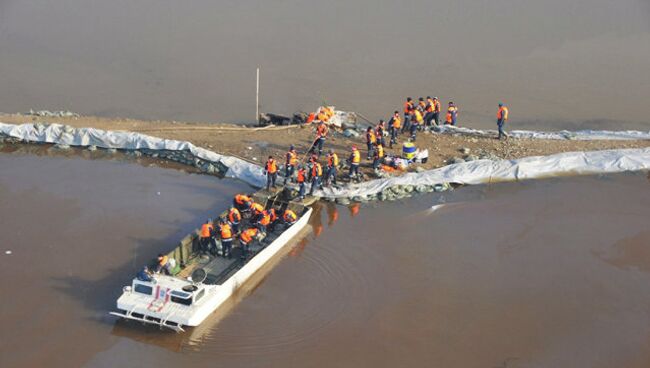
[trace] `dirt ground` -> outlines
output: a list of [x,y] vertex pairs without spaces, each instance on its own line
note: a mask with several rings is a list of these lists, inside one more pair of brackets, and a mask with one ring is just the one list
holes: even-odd
[[[244,127],[240,125],[205,123],[191,123],[160,121],[146,121],[117,118],[113,119],[88,116],[69,118],[49,117],[45,118],[18,114],[0,114],[0,122],[17,124],[39,122],[60,123],[78,127],[92,127],[107,130],[122,130],[142,133],[163,138],[189,141],[198,146],[220,153],[236,156],[252,162],[263,163],[269,155],[274,155],[282,164],[289,145],[294,144],[300,156],[304,157],[315,136],[315,127],[307,126],[288,126],[264,128]],[[430,150],[428,163],[419,165],[426,170],[443,166],[452,158],[467,156],[459,151],[463,148],[469,148],[469,154],[511,159],[573,151],[588,151],[621,148],[633,148],[650,147],[650,140],[624,141],[592,141],[513,139],[502,141],[491,138],[486,138],[419,133],[416,143],[417,148]],[[349,155],[351,146],[356,145],[361,150],[364,161],[363,171],[372,177],[371,162],[365,160],[366,147],[364,134],[354,138],[346,138],[339,132],[332,132],[325,145],[324,150],[333,148],[343,162]],[[402,137],[395,148],[386,148],[386,153],[397,155],[401,154],[401,144],[406,137]],[[412,165],[408,170],[414,170],[416,165]]]

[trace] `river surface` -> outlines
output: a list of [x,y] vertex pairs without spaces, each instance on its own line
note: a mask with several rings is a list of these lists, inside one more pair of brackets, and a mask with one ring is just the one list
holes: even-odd
[[15,112],[37,109],[68,109],[86,114],[173,120],[247,122],[255,120],[255,68],[261,67],[261,111],[291,113],[298,110],[311,111],[324,102],[349,110],[357,111],[373,119],[386,118],[409,96],[439,96],[445,105],[452,98],[460,108],[459,124],[482,128],[494,125],[496,105],[501,99],[510,106],[512,126],[541,129],[618,128],[648,129],[647,102],[650,92],[650,3],[646,0],[448,0],[376,1],[367,0],[305,1],[230,0],[218,1],[123,0],[103,1],[73,0],[43,1],[1,0],[0,11],[0,111]]
[[3,301],[0,306],[0,367],[203,367],[621,367],[649,367],[650,361],[650,180],[646,174],[567,178],[469,187],[395,202],[348,207],[321,204],[311,221],[312,231],[258,284],[222,320],[215,316],[183,335],[116,321],[107,315],[124,285],[128,284],[135,271],[152,256],[168,248],[207,217],[226,206],[235,192],[249,189],[238,182],[154,167],[143,167],[124,160],[90,160],[15,153],[0,155],[0,273]]

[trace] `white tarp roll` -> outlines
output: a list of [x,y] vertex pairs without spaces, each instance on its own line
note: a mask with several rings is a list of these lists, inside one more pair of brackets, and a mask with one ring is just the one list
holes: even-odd
[[[419,173],[408,173],[401,176],[374,180],[357,184],[350,184],[341,188],[327,188],[317,191],[317,195],[330,198],[338,198],[374,195],[392,187],[411,185],[432,185],[444,183],[475,184],[547,177],[558,175],[610,173],[629,171],[650,170],[650,147],[641,149],[626,149],[584,152],[571,152],[545,156],[528,157],[515,160],[480,160],[450,165],[440,168]],[[238,179],[257,187],[263,187],[266,181],[261,167],[237,158],[223,155],[198,147],[186,141],[168,140],[130,132],[108,131],[91,128],[75,128],[58,124],[30,124],[16,125],[0,123],[0,133],[25,141],[64,144],[72,146],[95,146],[105,148],[128,149],[147,149],[181,151],[189,151],[196,157],[213,162],[219,162],[228,168],[226,176]]]
[[[560,140],[646,140],[650,139],[650,131],[646,132],[640,131],[615,131],[599,130],[565,131],[549,132],[520,130],[507,131],[509,136],[514,138],[537,139]],[[437,132],[443,134],[455,134],[484,137],[496,137],[499,133],[495,130],[478,130],[469,128],[446,125],[442,125],[436,128]]]

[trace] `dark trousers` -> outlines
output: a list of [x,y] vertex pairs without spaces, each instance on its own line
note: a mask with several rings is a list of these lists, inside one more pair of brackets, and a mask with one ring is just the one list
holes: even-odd
[[418,128],[418,124],[412,124],[410,128],[410,135],[412,140],[414,141],[416,138],[416,133]]
[[410,122],[410,115],[408,114],[404,114],[404,123],[401,130],[402,132],[403,133],[407,131],[409,131],[411,123]]
[[233,223],[234,222],[229,222],[232,228],[232,230],[234,233],[238,233],[239,232],[239,228],[240,224],[239,222]]
[[352,163],[350,166],[349,172],[349,176],[352,177],[353,175],[358,176],[359,174],[359,164]]
[[271,186],[275,187],[276,186],[277,172],[273,173],[269,173],[271,172],[267,173],[267,190],[269,190]]
[[367,159],[370,159],[372,156],[374,151],[373,144],[374,143],[367,142],[367,149],[368,153],[367,154]]
[[285,172],[285,178],[284,183],[285,185],[292,180],[295,168],[295,167],[290,165],[286,165]]
[[430,127],[432,124],[433,116],[433,112],[427,112],[424,117],[425,125],[426,127]]
[[212,238],[208,237],[202,237],[199,239],[200,249],[201,247],[201,252],[206,253],[210,252],[212,247]]
[[382,161],[382,158],[375,157],[373,161],[373,169],[377,171]]
[[226,256],[230,257],[232,249],[232,238],[230,239],[223,239],[221,240],[223,256],[226,257]]
[[309,193],[311,196],[316,188],[320,187],[320,179],[322,179],[318,176],[316,176],[312,178],[310,193]]
[[309,153],[315,152],[316,148],[317,149],[320,156],[322,153],[323,146],[325,141],[325,138],[317,138],[314,142],[312,146],[308,152]]
[[399,131],[399,130],[393,127],[391,127],[390,130],[390,145],[392,148],[392,144],[398,143],[397,142],[397,138]]
[[305,195],[305,191],[306,191],[305,187],[305,183],[303,182],[301,183],[299,183],[299,195],[300,197],[304,197]]
[[508,137],[507,136],[503,128],[504,124],[504,121],[501,119],[500,118],[497,122],[498,130],[498,139],[501,139],[502,135],[504,137]]
[[432,118],[434,123],[437,127],[439,124],[439,112],[434,112]]
[[244,259],[248,256],[249,252],[249,243],[244,242],[240,241],[241,246],[242,250],[241,258]]
[[325,180],[327,183],[328,181],[334,184],[336,184],[337,168],[334,166],[332,166],[327,169]]

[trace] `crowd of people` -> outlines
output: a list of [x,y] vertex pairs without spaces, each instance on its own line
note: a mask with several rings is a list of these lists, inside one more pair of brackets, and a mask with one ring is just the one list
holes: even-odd
[[[453,101],[449,102],[443,123],[440,121],[441,107],[440,99],[428,96],[426,98],[420,97],[416,103],[410,96],[404,103],[402,117],[397,109],[387,122],[380,120],[376,126],[369,126],[365,133],[365,141],[367,150],[366,159],[372,163],[372,167],[377,173],[386,158],[385,147],[391,148],[397,144],[401,136],[405,134],[407,142],[415,142],[419,131],[430,130],[441,124],[454,126],[458,125],[459,108]],[[341,162],[337,153],[329,149],[322,163],[320,159],[323,155],[324,147],[330,133],[328,122],[334,114],[333,108],[322,107],[315,113],[310,114],[306,124],[316,124],[316,136],[306,154],[308,158],[303,165],[293,144],[289,147],[284,164],[284,180],[283,185],[293,182],[297,183],[299,188],[299,198],[303,199],[307,193],[307,188],[309,184],[309,195],[313,194],[314,190],[336,184]],[[353,180],[360,180],[361,153],[356,145],[352,145],[346,161],[348,165],[348,179]],[[266,190],[275,187],[280,167],[274,156],[269,156],[264,168],[267,179]],[[504,125],[508,118],[508,108],[500,102],[497,114],[497,122],[499,133],[498,139],[508,138],[504,130]]]
[[[241,249],[241,258],[246,259],[250,253],[250,247],[256,242],[262,241],[269,232],[273,232],[280,228],[285,229],[296,223],[298,215],[287,207],[281,214],[278,209],[274,208],[265,209],[261,204],[255,202],[251,196],[246,194],[236,194],[233,199],[233,203],[227,212],[216,221],[209,219],[201,226],[198,236],[199,253],[206,255],[219,256],[230,259],[232,258],[232,252],[235,241]],[[176,264],[175,260],[163,254],[159,254],[154,268],[146,266],[135,276],[140,280],[150,282],[154,274],[173,274]],[[222,246],[218,246],[217,239]]]

